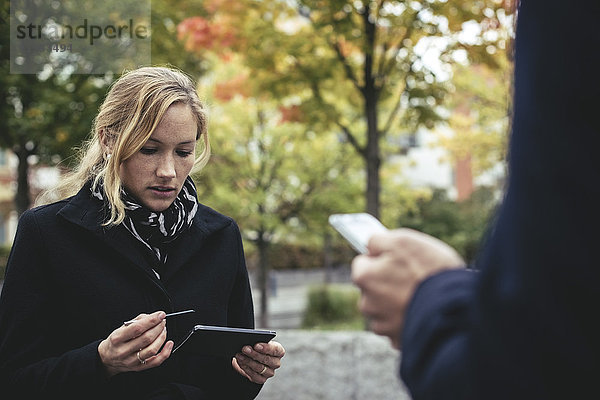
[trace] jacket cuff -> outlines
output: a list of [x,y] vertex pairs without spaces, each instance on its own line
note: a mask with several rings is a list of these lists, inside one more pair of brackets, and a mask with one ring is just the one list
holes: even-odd
[[471,270],[460,269],[445,271],[428,278],[418,287],[407,310],[401,337],[402,350],[400,372],[401,377],[414,398],[431,399],[439,398],[452,399],[460,399],[471,398],[469,343],[472,325],[472,308],[474,291],[479,273]]

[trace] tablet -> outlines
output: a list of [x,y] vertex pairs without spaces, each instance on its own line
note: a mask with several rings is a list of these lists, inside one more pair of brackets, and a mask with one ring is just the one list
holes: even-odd
[[241,352],[242,347],[246,345],[252,346],[257,343],[267,343],[276,336],[276,331],[226,327],[218,326],[196,325],[194,327],[181,343],[174,348],[172,353],[178,351],[187,352],[198,355],[221,356],[233,357],[237,353]]

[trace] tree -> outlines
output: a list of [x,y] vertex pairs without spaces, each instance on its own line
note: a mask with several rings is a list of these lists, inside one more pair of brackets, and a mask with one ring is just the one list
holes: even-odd
[[203,74],[205,70],[205,62],[200,54],[186,51],[182,42],[177,40],[177,26],[190,15],[195,15],[203,12],[202,3],[195,0],[151,0],[152,11],[151,18],[152,36],[151,43],[152,65],[170,65],[178,68],[193,76],[199,76]]
[[28,179],[29,175],[29,158],[36,155],[44,163],[55,163],[60,159],[70,155],[73,146],[83,140],[89,132],[95,105],[103,90],[84,79],[75,78],[65,85],[57,79],[46,81],[39,81],[34,75],[11,75],[6,81],[8,89],[4,97],[9,113],[2,121],[1,128],[4,133],[0,142],[0,146],[11,149],[18,158],[17,189],[15,204],[19,215],[30,207],[31,203]]
[[[205,5],[207,18],[184,21],[179,30],[189,50],[201,52],[209,45],[214,48],[228,47],[245,56],[245,63],[251,70],[251,76],[261,90],[280,98],[295,96],[305,122],[318,132],[338,131],[364,160],[366,172],[366,210],[377,217],[380,212],[380,169],[387,156],[383,150],[388,137],[412,131],[419,125],[432,126],[440,118],[437,109],[447,90],[446,83],[433,66],[424,61],[427,45],[436,48],[443,63],[451,63],[457,50],[466,52],[471,59],[496,66],[493,53],[507,45],[502,35],[492,34],[501,27],[506,11],[504,2],[499,0],[461,1],[393,1],[299,0],[295,2],[267,1],[208,0]],[[461,31],[465,21],[471,21],[482,30],[475,41],[464,40]],[[206,36],[215,39],[207,43]]]
[[[18,158],[17,179],[17,192],[15,198],[15,206],[19,215],[31,206],[29,176],[30,161],[33,155],[43,162],[53,165],[59,163],[66,168],[71,167],[73,151],[90,132],[92,121],[109,85],[123,70],[110,70],[102,75],[76,74],[69,73],[65,65],[54,65],[37,74],[10,74],[10,62],[9,1],[2,0],[0,15],[2,22],[0,29],[0,91],[1,95],[0,112],[0,147],[11,149]],[[154,1],[152,17],[153,36],[151,44],[154,64],[169,64],[181,68],[194,75],[201,74],[202,58],[183,50],[183,45],[176,40],[176,25],[186,16],[186,10],[194,12],[199,9],[193,7],[194,2],[176,3],[172,0]],[[61,7],[82,7],[76,2],[62,2]]]
[[0,109],[0,128],[2,132],[0,139],[0,146],[12,150],[18,159],[17,188],[15,199],[16,211],[20,214],[30,207],[31,203],[28,178],[29,174],[29,162],[30,156],[38,156],[42,162],[57,162],[56,157],[61,158],[70,155],[71,147],[78,143],[88,134],[95,109],[107,82],[101,78],[89,79],[85,76],[75,76],[67,78],[52,74],[25,75],[9,73],[10,63],[9,2],[3,0],[0,19],[6,22],[1,24],[0,39],[0,91],[2,98]]
[[268,326],[268,296],[269,246],[280,239],[291,243],[301,237],[303,241],[322,241],[329,213],[340,210],[357,211],[356,196],[359,192],[358,184],[350,171],[356,167],[356,158],[342,149],[336,135],[318,135],[297,120],[301,119],[295,106],[284,106],[266,96],[254,96],[246,70],[236,62],[237,58],[233,56],[226,61],[214,56],[215,72],[211,80],[206,77],[201,82],[206,85],[202,91],[209,102],[211,111],[210,135],[214,154],[211,163],[197,179],[200,200],[235,218],[240,225],[245,239],[256,247],[258,254],[259,286],[262,294],[261,309],[261,325]]

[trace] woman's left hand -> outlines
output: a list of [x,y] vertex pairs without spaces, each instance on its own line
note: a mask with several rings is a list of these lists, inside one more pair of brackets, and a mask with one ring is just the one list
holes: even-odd
[[237,353],[232,360],[232,365],[237,372],[251,381],[255,383],[261,384],[265,383],[267,379],[273,377],[276,371],[281,365],[281,359],[285,354],[285,350],[281,344],[275,341],[271,341],[268,343],[258,343],[253,346],[244,346],[241,353]]

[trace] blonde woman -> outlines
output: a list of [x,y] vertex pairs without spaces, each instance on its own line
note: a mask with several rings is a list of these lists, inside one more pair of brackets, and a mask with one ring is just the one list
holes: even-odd
[[[266,379],[273,376],[285,351],[281,345],[273,341],[242,349],[234,358],[195,356],[183,349],[172,354],[173,348],[195,324],[253,327],[253,305],[239,229],[233,220],[199,203],[190,173],[206,164],[210,154],[205,111],[193,83],[185,74],[169,68],[145,67],[124,74],[111,88],[95,119],[91,140],[84,146],[79,166],[45,197],[57,196],[63,199],[23,213],[8,264],[0,305],[0,387],[4,398],[127,399],[254,399]],[[165,319],[166,313],[189,309],[196,312]]]

